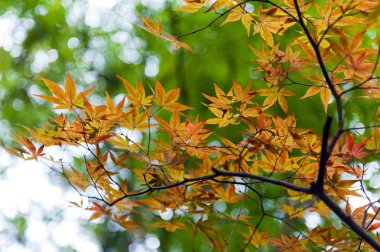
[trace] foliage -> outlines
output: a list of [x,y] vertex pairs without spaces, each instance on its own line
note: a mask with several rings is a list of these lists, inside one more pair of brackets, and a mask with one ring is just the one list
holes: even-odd
[[[192,235],[208,241],[209,245],[218,250],[227,250],[236,244],[242,249],[250,248],[270,250],[273,246],[282,251],[380,249],[379,241],[371,232],[379,228],[378,201],[371,197],[366,185],[370,181],[367,163],[379,159],[379,88],[378,84],[379,38],[374,37],[375,48],[365,36],[366,31],[378,28],[378,1],[325,2],[285,1],[235,1],[217,0],[212,3],[208,1],[187,1],[180,11],[195,12],[201,10],[217,15],[207,26],[179,36],[163,33],[161,22],[142,17],[141,28],[172,43],[172,49],[192,49],[180,39],[205,30],[222,18],[226,17],[222,24],[241,21],[247,33],[262,41],[262,45],[250,47],[254,55],[255,71],[261,73],[260,87],[254,81],[242,86],[235,80],[226,92],[218,84],[214,85],[215,95],[203,94],[208,102],[204,104],[211,113],[207,118],[187,116],[191,108],[179,102],[180,88],[168,90],[158,80],[154,86],[145,87],[139,80],[136,85],[119,76],[125,88],[125,96],[115,102],[107,92],[104,96],[106,102],[101,105],[92,104],[87,98],[92,88],[79,93],[69,72],[63,87],[47,79],[41,78],[52,95],[37,95],[55,106],[63,112],[44,123],[42,127],[33,129],[25,127],[30,136],[26,136],[20,131],[14,136],[20,147],[5,147],[9,152],[22,158],[42,160],[59,173],[84,197],[90,198],[91,204],[85,207],[81,202],[71,202],[74,206],[86,208],[93,212],[90,221],[106,215],[126,230],[138,234],[158,228],[171,232],[191,231]],[[307,104],[309,97],[319,95],[324,115],[313,129],[297,127],[297,121],[310,111],[291,115],[288,103],[291,99],[299,106]],[[348,110],[363,99],[373,107],[365,115],[370,124],[362,127],[350,127]],[[70,153],[70,146],[79,149],[82,154],[80,162],[63,160],[48,151],[50,146],[59,146]],[[305,220],[308,213],[316,213],[323,218],[323,224],[313,229],[306,227]],[[355,207],[350,201],[357,196],[367,202]],[[174,215],[168,221],[157,217],[164,212],[170,212]],[[229,131],[239,132],[240,140],[229,139]],[[264,224],[269,220],[280,229],[270,229]],[[282,111],[276,114],[271,110],[277,103]],[[365,129],[365,134],[357,136],[352,132]],[[333,212],[344,225],[337,225]],[[322,136],[315,132],[323,128]],[[292,41],[283,38],[291,35]],[[221,204],[228,209],[218,209]],[[332,125],[333,117],[337,123]]]

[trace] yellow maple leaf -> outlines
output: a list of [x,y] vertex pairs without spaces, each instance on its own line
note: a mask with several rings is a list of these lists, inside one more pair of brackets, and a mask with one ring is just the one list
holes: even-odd
[[185,224],[178,221],[169,222],[167,221],[163,221],[159,222],[156,222],[151,225],[151,227],[160,228],[165,228],[166,231],[171,232],[175,232],[177,229],[188,230],[188,226]]
[[152,95],[146,96],[144,88],[139,80],[135,88],[126,80],[119,76],[116,76],[120,79],[121,79],[127,91],[127,97],[132,106],[138,107],[141,106],[144,108],[151,105],[153,97]]
[[[241,234],[247,239],[247,243],[249,241],[255,248],[259,248],[261,245],[264,246],[268,245],[269,243],[268,237],[266,231],[260,232],[254,228],[250,227],[249,230],[249,232]],[[254,233],[252,236],[251,234],[254,232]]]
[[232,184],[225,189],[222,187],[218,187],[214,190],[217,192],[217,196],[221,198],[219,199],[227,203],[233,203],[238,201],[240,200],[245,196],[242,194],[237,194],[235,188],[236,187]]
[[288,96],[292,96],[295,94],[283,88],[277,86],[273,86],[273,87],[267,89],[263,89],[259,90],[259,95],[263,96],[267,96],[263,103],[263,108],[264,110],[269,108],[274,105],[275,102],[278,101],[280,106],[285,113],[287,113],[288,109],[288,105],[285,97]]
[[220,110],[215,108],[209,107],[209,109],[213,114],[217,116],[217,118],[212,118],[207,120],[206,123],[209,124],[218,124],[220,128],[221,127],[224,127],[230,124],[235,124],[237,116],[233,114],[229,111]]
[[282,34],[285,30],[285,19],[282,17],[275,17],[273,16],[277,9],[278,8],[273,8],[263,11],[262,6],[260,3],[259,8],[259,13],[258,15],[254,14],[258,18],[253,20],[255,20],[254,28],[254,32],[253,35],[257,34],[259,33],[262,38],[263,39],[267,42],[269,46],[273,47],[274,45],[274,40],[272,34]]
[[238,8],[234,8],[230,14],[229,14],[225,20],[221,25],[221,26],[227,23],[234,22],[241,20],[241,21],[245,28],[247,32],[247,36],[249,36],[250,32],[250,27],[252,23],[253,19],[253,17],[251,13],[245,11],[245,4]]
[[188,2],[187,5],[182,6],[174,10],[187,12],[191,13],[196,12],[201,8],[203,7],[203,4],[198,2]]
[[172,47],[173,51],[174,51],[182,47],[190,51],[192,51],[191,47],[187,45],[187,44],[183,42],[178,40],[177,37],[169,34],[163,34],[162,31],[162,25],[160,20],[159,20],[156,25],[153,21],[145,17],[141,16],[140,17],[143,21],[145,25],[136,24],[136,25],[150,33],[154,35],[162,38],[172,43]]
[[378,152],[380,151],[380,131],[377,127],[373,127],[372,131],[371,129],[371,134],[368,141],[367,140],[366,147],[369,151],[370,150]]
[[158,105],[162,106],[165,109],[173,112],[174,110],[180,111],[190,109],[190,107],[184,105],[176,102],[176,101],[179,97],[180,91],[180,89],[178,88],[171,90],[166,93],[165,90],[159,81],[156,81],[155,89],[155,93],[153,101]]
[[[314,84],[313,86],[309,87],[305,94],[299,99],[305,99],[305,98],[313,96],[319,93],[320,97],[325,109],[326,114],[329,102],[331,97],[331,93],[330,89],[327,84],[327,83],[324,78],[321,74],[313,74],[311,75],[307,75],[306,78],[310,79]],[[335,85],[335,87],[339,94],[341,91],[339,87]],[[336,82],[339,82],[339,79],[335,79]]]

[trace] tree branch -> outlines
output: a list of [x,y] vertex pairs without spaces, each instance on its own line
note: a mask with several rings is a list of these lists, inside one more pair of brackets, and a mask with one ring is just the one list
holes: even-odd
[[247,0],[240,3],[239,3],[223,12],[224,13],[219,14],[219,16],[214,19],[209,23],[207,25],[200,28],[196,30],[180,35],[175,35],[176,38],[180,38],[195,34],[204,30],[211,27],[214,23],[224,16],[230,12],[234,9],[247,3],[248,2],[254,2],[267,3],[271,5],[276,7],[285,13],[290,17],[296,22],[298,22],[298,19],[284,8],[273,2],[269,0]]
[[358,235],[375,249],[377,250],[375,251],[380,251],[380,244],[364,229],[359,225],[348,215],[323,191],[316,196],[337,215],[346,225],[350,227],[352,231],[356,233]]
[[297,0],[294,0],[295,9],[296,9],[300,24],[316,54],[318,63],[326,82],[336,101],[338,117],[338,128],[331,140],[327,149],[327,143],[328,135],[331,123],[331,118],[328,117],[324,128],[322,144],[321,157],[317,182],[311,188],[311,192],[314,194],[323,202],[346,224],[358,235],[374,248],[378,251],[380,251],[380,245],[373,237],[368,234],[366,230],[359,225],[336,204],[326,193],[323,188],[327,162],[333,150],[336,143],[343,132],[343,111],[342,107],[341,96],[336,90],[325,65],[319,49],[319,44],[316,43],[311,35],[302,18],[302,14],[299,7]]
[[317,57],[317,60],[320,67],[325,80],[333,95],[336,101],[337,106],[338,118],[338,130],[336,133],[337,136],[335,141],[330,144],[330,149],[334,146],[336,141],[339,137],[341,133],[340,131],[343,127],[343,113],[341,100],[339,95],[328,73],[327,69],[325,65],[318,45],[313,38],[311,34],[303,20],[301,11],[297,0],[294,0],[294,3],[295,7],[298,17],[299,23],[301,27],[308,39]]
[[[193,31],[181,35],[177,35],[174,37],[178,38],[181,38],[187,36],[192,35],[199,32],[204,30],[212,26],[214,23],[237,7],[241,6],[250,1],[253,1],[251,0],[246,0],[232,7],[220,14],[219,15],[219,16],[214,19],[208,24],[205,26]],[[262,2],[260,0],[258,1]]]
[[310,188],[305,187],[296,185],[285,181],[271,178],[259,175],[249,173],[245,172],[234,172],[222,170],[213,167],[212,170],[219,176],[229,176],[245,178],[249,178],[254,179],[272,184],[281,186],[291,190],[298,191],[298,192],[311,193]]
[[315,186],[311,187],[318,192],[319,192],[323,191],[324,181],[325,176],[327,167],[328,156],[327,152],[328,138],[331,125],[332,119],[329,115],[324,126],[323,134],[321,151],[320,158],[318,174],[317,183],[316,181]]
[[217,174],[209,174],[211,175],[206,175],[201,177],[193,178],[185,178],[181,181],[172,184],[161,186],[154,187],[150,186],[148,187],[150,188],[135,193],[127,194],[126,194],[122,197],[121,197],[110,203],[106,203],[110,206],[112,206],[122,200],[130,197],[142,195],[150,192],[168,189],[182,185],[186,184],[190,182],[194,182],[211,180],[219,176],[221,176]]

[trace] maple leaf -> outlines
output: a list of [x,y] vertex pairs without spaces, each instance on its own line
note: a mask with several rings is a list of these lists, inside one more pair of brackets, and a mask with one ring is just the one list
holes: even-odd
[[172,47],[173,51],[175,51],[181,47],[187,50],[192,51],[191,47],[187,45],[187,44],[183,42],[178,40],[175,36],[167,34],[163,34],[162,31],[162,25],[160,20],[159,20],[156,25],[153,21],[145,17],[141,16],[140,17],[143,21],[145,25],[146,26],[137,24],[139,27],[156,36],[158,36],[172,43]]
[[332,41],[331,42],[335,52],[339,54],[339,55],[343,57],[350,56],[359,55],[363,53],[365,53],[368,55],[372,54],[376,52],[374,49],[368,48],[360,48],[361,45],[365,34],[365,30],[355,35],[349,44],[347,36],[341,28],[339,31],[340,38],[340,42],[339,44]]
[[235,22],[241,20],[241,21],[245,28],[247,32],[247,36],[249,36],[250,32],[250,27],[252,23],[253,19],[252,13],[246,12],[245,9],[245,5],[247,4],[244,4],[236,8],[235,7],[227,17],[224,22],[220,24],[221,26],[227,24],[225,23]]
[[139,27],[153,34],[153,35],[160,36],[162,32],[162,27],[161,22],[159,19],[157,25],[152,21],[149,19],[145,17],[140,15],[140,17],[143,21],[146,26],[141,25],[137,24]]
[[[365,0],[356,0],[352,3],[355,9],[362,11],[367,13],[372,11],[374,12],[373,15],[374,15],[378,14],[379,10],[379,5],[377,1]],[[372,16],[371,18],[373,18]]]
[[[294,43],[292,44],[295,45],[299,45],[305,55],[305,56],[301,58],[301,60],[304,64],[305,65],[309,65],[313,66],[314,65],[318,65],[318,59],[316,55],[314,50],[310,44],[311,43],[301,41],[299,38],[296,38]],[[320,52],[323,62],[328,62],[332,60],[330,59],[331,53],[331,46],[329,46],[325,48],[321,47]],[[304,40],[307,38],[305,37],[302,39]]]
[[[254,247],[258,249],[261,246],[265,246],[270,243],[269,242],[268,237],[266,231],[260,232],[257,230],[251,227],[249,228],[249,232],[242,234],[244,238],[245,237],[248,243],[248,240]],[[252,236],[251,234],[254,232],[254,233]]]
[[[325,49],[330,47],[330,44],[328,40],[331,36],[332,35],[326,35],[324,30],[322,26],[317,26],[316,29],[316,31],[311,34],[312,39],[315,43],[320,45],[321,47]],[[309,37],[305,35],[303,35],[298,37],[296,42],[293,44],[302,43],[303,43],[307,45],[310,45]]]
[[[285,53],[279,49],[280,44],[275,44],[271,50],[264,44],[262,47],[262,52],[252,48],[251,49],[259,58],[253,60],[260,65],[253,70],[264,72],[265,76],[263,79],[269,87],[276,85],[283,80],[288,76],[290,71],[305,68],[302,64],[303,62],[300,58],[296,58],[300,52],[293,52],[290,46],[288,46]],[[281,64],[285,62],[287,64]]]
[[[297,13],[294,2],[293,0],[285,0],[283,1],[286,6],[288,6],[288,8],[286,10],[294,16],[297,16]],[[305,2],[305,0],[297,0],[299,7],[300,11],[303,13],[307,11],[307,10],[314,4]],[[282,15],[286,15],[287,14],[280,9],[279,10],[278,8],[277,13]],[[306,17],[308,17],[307,15]]]
[[282,239],[276,238],[268,238],[268,242],[269,241],[275,245],[277,245],[275,246],[281,250],[279,251],[302,251],[307,250],[307,248],[304,243],[302,242],[306,240],[308,243],[309,241],[305,239],[302,240],[302,238],[297,236],[291,237],[287,236],[283,234],[280,234],[280,238]]
[[278,85],[279,82],[285,79],[287,75],[287,71],[282,68],[284,67],[280,64],[278,64],[274,66],[273,65],[269,65],[265,68],[263,69],[265,73],[265,77],[262,79],[267,83],[268,87],[271,87],[275,85]]
[[67,129],[67,117],[62,114],[59,115],[61,116],[50,118],[52,119],[48,119],[48,124],[44,123],[42,127],[40,128],[36,128],[35,130],[31,130],[30,128],[24,126],[25,129],[27,129],[31,136],[34,140],[39,142],[46,146],[55,145],[60,145],[63,143],[71,142],[70,138],[68,138],[67,134],[68,133],[64,131]]
[[94,202],[90,208],[87,209],[94,212],[90,217],[88,220],[89,221],[91,221],[99,218],[103,216],[103,215],[107,215],[110,214],[110,210],[103,206],[99,204]]
[[380,228],[380,222],[378,222],[371,224],[371,226],[366,230],[369,231],[373,231],[379,228]]
[[346,64],[337,68],[338,71],[343,73],[346,79],[356,79],[360,81],[368,78],[372,75],[371,74],[372,69],[374,69],[375,65],[374,63],[366,61],[366,56],[367,56],[366,52],[364,52],[359,55],[355,56],[351,55],[348,56],[348,60]]
[[315,23],[316,26],[320,26],[323,30],[327,29],[329,26],[333,25],[334,27],[338,27],[350,25],[355,24],[362,22],[362,19],[356,16],[351,16],[346,14],[350,11],[350,9],[342,6],[338,6],[334,9],[334,2],[330,1],[324,5],[324,8],[318,5],[316,5],[317,12],[322,16],[321,18],[316,20]]
[[189,229],[187,225],[181,222],[177,221],[168,222],[166,221],[159,221],[161,222],[156,222],[151,225],[151,227],[159,228],[163,228],[167,231],[170,232],[174,232],[178,229],[184,230],[188,230]]
[[264,100],[262,107],[263,106],[264,111],[274,105],[275,102],[278,101],[282,109],[286,114],[288,111],[288,107],[287,102],[285,97],[294,95],[294,93],[289,91],[284,88],[274,86],[268,89],[261,89],[259,90],[259,94],[260,96],[264,96],[268,97]]
[[127,231],[133,232],[134,233],[138,235],[141,235],[140,232],[138,232],[136,228],[140,226],[139,225],[133,221],[128,219],[128,215],[122,214],[124,215],[119,216],[117,215],[113,215],[113,220],[116,222]]
[[195,12],[199,10],[199,9],[205,5],[208,5],[210,2],[210,0],[184,0],[182,1],[186,3],[186,5],[180,7],[174,10],[180,11],[191,12]]
[[236,2],[235,2],[232,0],[217,0],[215,1],[214,1],[210,7],[205,11],[206,13],[212,11],[212,10],[216,10],[222,8],[222,7],[227,6],[229,8],[230,8],[234,7]]
[[359,48],[362,43],[365,31],[357,34],[353,37],[349,44],[347,36],[342,29],[339,30],[340,40],[339,46],[337,43],[331,42],[335,52],[342,57],[347,57],[347,62],[342,66],[338,66],[338,71],[343,72],[347,79],[353,79],[355,74],[360,80],[368,77],[370,73],[368,71],[374,68],[374,63],[366,62],[365,57],[372,54],[376,53],[378,51],[371,48]]
[[269,65],[272,65],[273,62],[277,62],[279,57],[278,53],[280,44],[277,44],[273,46],[270,48],[265,44],[267,43],[263,43],[260,51],[250,46],[250,48],[255,55],[259,57],[253,61],[257,62],[260,65],[262,69],[267,69],[265,68]]
[[215,220],[211,220],[209,219],[203,220],[201,217],[196,223],[196,227],[193,231],[194,235],[195,234],[200,230],[205,233],[217,235],[220,235],[221,233],[221,232],[213,227],[215,224]]
[[118,224],[123,227],[126,231],[130,231],[137,234],[141,234],[135,229],[135,227],[139,227],[139,225],[132,221],[126,220],[124,221],[119,221]]
[[337,197],[345,201],[348,195],[356,196],[360,197],[361,196],[357,191],[357,189],[353,189],[353,185],[359,181],[355,179],[348,180],[350,179],[342,179],[339,174],[337,170],[335,170],[332,177],[327,180],[326,183],[329,187],[328,186],[328,191],[331,191],[335,193]]
[[[331,92],[329,87],[328,87],[327,83],[324,78],[321,74],[312,74],[310,75],[306,75],[305,77],[312,81],[315,85],[310,86],[304,95],[299,99],[304,99],[315,95],[319,93],[320,95],[321,100],[324,106],[325,111],[327,114],[328,105],[330,101],[331,96]],[[335,85],[335,88],[339,94],[341,91],[339,87]],[[339,78],[333,81],[339,82]]]
[[217,187],[215,190],[217,194],[218,198],[219,196],[221,201],[228,203],[233,203],[238,201],[242,199],[245,196],[242,194],[238,194],[237,196],[235,186],[231,184],[225,189],[222,187]]
[[297,218],[297,217],[301,218],[304,217],[304,212],[307,210],[303,207],[297,207],[292,205],[286,204],[281,204],[282,210],[288,217],[290,219]]
[[[180,116],[178,110],[175,110],[172,115],[170,119],[169,123],[165,120],[153,115],[153,118],[163,127],[162,130],[164,130],[168,132],[173,138],[178,137],[181,139],[186,139],[185,127],[186,127],[185,123],[181,123],[180,120]],[[180,140],[176,140],[180,142],[182,141]]]
[[145,92],[145,90],[140,81],[137,82],[136,88],[135,88],[126,80],[119,76],[117,76],[123,83],[127,91],[127,97],[131,104],[132,105],[136,107],[142,106],[144,109],[146,106],[150,106],[153,98],[153,94],[146,97]]
[[[141,205],[134,201],[129,200],[125,200],[123,201],[119,201],[119,202],[115,204],[115,207],[119,209],[117,210],[121,213],[126,212],[124,211],[129,211],[138,212],[132,208],[135,207],[141,207]],[[120,190],[116,193],[118,194],[114,194],[111,196],[115,199],[118,199],[123,194]],[[127,187],[126,189],[127,184],[127,180],[121,186],[124,192],[127,192]]]
[[126,96],[123,97],[115,107],[115,105],[112,99],[107,92],[105,92],[106,104],[108,112],[111,114],[120,116],[123,112],[124,105],[126,98]]
[[135,142],[130,140],[128,137],[119,135],[120,134],[116,134],[113,138],[108,138],[107,141],[117,148],[124,149],[134,152],[136,152],[142,149],[144,149]]
[[[380,88],[376,87],[378,86],[378,81],[377,79],[367,81],[366,79],[363,84],[363,82],[359,83],[361,84],[355,87],[360,90],[361,90],[366,94],[369,99],[376,99],[380,98]],[[376,121],[376,118],[375,119]]]
[[277,54],[280,58],[280,63],[286,62],[290,65],[287,69],[287,71],[299,70],[304,68],[302,65],[302,61],[300,58],[301,51],[293,51],[290,45],[286,49],[285,53],[284,54],[281,50],[277,50]]
[[374,152],[379,152],[380,150],[380,132],[379,128],[375,127],[373,127],[371,131],[371,134],[366,142],[366,146],[365,147],[369,150],[376,151]]
[[176,111],[181,111],[186,110],[191,108],[182,104],[174,102],[178,99],[180,93],[180,89],[178,88],[171,90],[170,91],[166,93],[163,87],[159,81],[156,81],[155,90],[155,97],[153,101],[157,104],[163,107],[163,108],[173,112],[173,111],[178,110]]
[[293,171],[299,168],[299,160],[303,157],[292,157],[290,156],[288,151],[287,150],[283,150],[280,154],[278,158],[278,163],[276,167],[277,167],[281,170],[288,171]]
[[246,103],[242,103],[239,109],[239,113],[242,118],[243,116],[243,119],[247,119],[249,117],[257,117],[262,113],[262,109],[260,108],[254,107],[256,108],[247,108],[247,107]]
[[83,191],[85,191],[90,185],[90,184],[87,177],[86,178],[85,174],[80,172],[71,165],[70,164],[71,170],[72,171],[65,169],[63,171],[63,175],[67,178],[69,182],[77,187]]
[[229,125],[230,124],[234,124],[236,123],[237,115],[233,115],[230,111],[223,111],[215,108],[209,107],[209,109],[213,114],[217,116],[217,118],[215,118],[207,119],[206,123],[209,124],[218,124],[219,127],[225,127]]
[[286,26],[284,24],[285,19],[280,17],[275,17],[273,16],[277,9],[278,8],[273,8],[265,10],[264,11],[260,2],[258,13],[259,11],[259,14],[252,14],[258,18],[254,20],[254,31],[253,35],[260,33],[260,36],[266,41],[268,45],[272,47],[274,46],[274,42],[272,34],[282,34],[285,30]]
[[201,8],[205,5],[204,4],[200,2],[189,0],[185,0],[185,1],[187,4],[175,9],[175,10],[180,11],[189,12],[191,13],[196,12]]
[[347,151],[348,151],[347,156],[348,159],[353,158],[362,159],[367,156],[368,156],[369,153],[363,151],[367,141],[362,141],[361,143],[357,144],[355,144],[354,138],[352,135],[352,134],[347,133],[346,136],[346,146],[345,144]]
[[119,123],[119,125],[125,127],[130,130],[133,130],[144,131],[150,127],[151,126],[148,121],[149,120],[150,110],[152,109],[149,109],[140,113],[138,109],[134,108],[131,108],[131,111],[130,111],[123,116],[123,120]]
[[232,108],[231,104],[235,102],[233,98],[234,98],[232,88],[226,95],[225,93],[219,86],[214,83],[214,85],[216,97],[213,97],[206,94],[203,94],[204,98],[205,97],[213,103],[209,104],[203,104],[209,107],[215,108],[219,108],[223,109],[223,112],[225,112],[231,108]]
[[[233,90],[234,94],[233,99],[235,101],[240,102],[243,104],[253,104],[255,103],[251,101],[253,97],[257,94],[257,91],[252,90],[252,82],[249,82],[244,89],[235,81],[233,81]],[[227,93],[227,97],[229,96]]]
[[[20,147],[10,148],[4,145],[3,146],[3,147],[6,151],[12,155],[15,155],[26,160],[31,160],[36,159],[36,161],[38,157],[43,157],[45,154],[43,152],[45,146],[44,144],[42,145],[37,149],[30,139],[25,136],[22,132],[19,131],[13,135],[14,139],[23,147]],[[24,154],[28,155],[25,158]]]
[[91,88],[81,92],[78,95],[76,92],[76,87],[74,82],[69,72],[67,72],[67,76],[66,81],[64,86],[64,90],[56,83],[52,81],[42,77],[40,77],[51,92],[55,96],[51,96],[34,94],[33,95],[41,98],[49,102],[54,103],[59,105],[54,108],[56,109],[66,109],[73,110],[73,108],[82,108],[83,104],[83,99],[96,87],[94,86]]

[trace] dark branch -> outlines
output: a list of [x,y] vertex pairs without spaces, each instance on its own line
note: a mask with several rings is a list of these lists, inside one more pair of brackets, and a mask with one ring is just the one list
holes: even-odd
[[259,175],[249,173],[245,172],[234,172],[222,170],[216,168],[212,168],[213,171],[219,176],[229,176],[254,179],[272,184],[281,186],[295,191],[307,193],[310,193],[310,189],[306,187],[300,186],[284,181],[267,177]]
[[[343,113],[341,100],[337,90],[336,90],[325,65],[318,45],[310,33],[310,32],[307,27],[303,20],[301,11],[297,0],[294,0],[295,9],[296,9],[298,15],[299,23],[302,29],[305,33],[316,55],[318,63],[320,67],[325,80],[335,99],[336,100],[338,116],[338,129],[341,129],[343,128]],[[337,132],[337,137],[338,139],[340,135],[339,130]],[[332,147],[334,146],[336,141],[332,143]]]
[[210,23],[205,26],[193,31],[181,35],[177,35],[174,37],[179,38],[181,38],[187,36],[192,35],[196,33],[200,32],[206,29],[211,27],[214,23],[224,16],[230,12],[234,9],[245,4],[252,0],[246,0],[232,7],[220,14],[219,15],[217,18],[213,19]]
[[359,225],[348,215],[324,192],[321,192],[321,193],[317,195],[319,199],[331,209],[345,224],[351,228],[351,230],[357,234],[364,240],[373,247],[376,251],[380,251],[380,244],[376,242],[376,240],[364,229]]
[[206,175],[201,177],[185,179],[179,182],[167,185],[154,187],[151,186],[147,189],[141,191],[135,192],[137,193],[126,194],[122,197],[121,197],[110,203],[107,205],[112,206],[124,199],[135,196],[139,196],[150,192],[168,189],[186,184],[190,182],[194,182],[211,180],[219,176],[220,175],[214,174],[209,174],[211,175]]
[[328,156],[327,152],[328,138],[331,125],[332,119],[329,115],[324,126],[323,134],[321,151],[320,158],[318,176],[317,181],[313,189],[317,192],[319,192],[323,191],[324,181],[325,176],[327,167]]
[[205,26],[202,27],[198,29],[181,35],[177,35],[174,37],[179,38],[195,34],[204,30],[211,27],[214,23],[224,16],[230,12],[234,9],[247,3],[248,2],[256,2],[267,3],[278,8],[289,16],[296,22],[298,22],[298,19],[284,8],[273,2],[269,0],[246,0],[234,6],[219,14],[219,16],[214,19],[209,23]]

